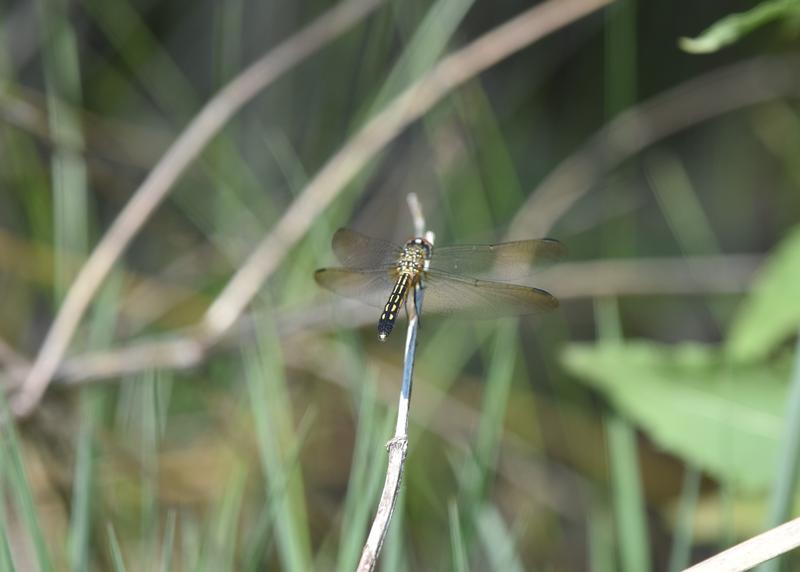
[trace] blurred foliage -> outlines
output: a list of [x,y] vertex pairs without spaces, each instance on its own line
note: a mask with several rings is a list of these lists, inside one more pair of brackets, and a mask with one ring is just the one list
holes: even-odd
[[623,344],[571,345],[564,350],[563,363],[569,372],[584,379],[604,394],[614,406],[634,420],[658,446],[698,466],[719,480],[726,481],[749,492],[766,491],[771,483],[775,467],[778,441],[781,431],[789,369],[786,363],[735,367],[727,363],[719,350],[699,344],[670,346],[634,341]]
[[[617,2],[518,53],[456,90],[400,136],[345,188],[265,285],[241,327],[192,369],[135,367],[113,376],[96,374],[110,362],[106,351],[184,335],[318,170],[362,124],[446,55],[529,8],[530,2],[414,1],[388,3],[266,89],[227,125],[153,215],[93,301],[58,378],[34,416],[3,427],[0,438],[0,570],[353,570],[380,494],[399,385],[403,327],[384,345],[375,340],[375,312],[344,304],[318,291],[312,271],[331,263],[330,236],[339,225],[398,242],[412,231],[404,196],[416,190],[439,243],[500,241],[516,217],[550,212],[551,203],[537,203],[540,184],[565,160],[588,150],[582,170],[568,173],[552,201],[576,199],[560,218],[544,221],[570,249],[567,265],[598,264],[566,285],[560,312],[531,319],[469,322],[423,316],[416,370],[409,456],[400,504],[384,547],[381,570],[425,570],[676,570],[760,529],[795,507],[800,403],[800,359],[792,342],[800,325],[800,123],[796,2]],[[242,69],[331,7],[331,1],[8,0],[0,3],[0,378],[11,396],[82,262],[168,146],[207,100]],[[615,277],[603,262],[717,257],[727,272],[693,270],[675,291],[636,274]],[[731,106],[718,80],[744,60],[762,74],[734,85],[752,104]],[[628,138],[594,138],[611,120],[636,118]],[[678,39],[704,30],[691,46],[713,54],[698,58],[678,49]],[[594,300],[595,287],[623,280],[622,295]],[[753,254],[759,262],[754,273],[739,254]],[[642,134],[655,142],[635,154]]]
[[796,0],[766,0],[746,12],[729,15],[715,23],[696,38],[681,38],[680,43],[681,48],[688,52],[697,54],[712,53],[738,41],[743,37],[762,26],[773,21],[785,19],[797,29],[797,25],[800,21],[800,3]]
[[778,245],[766,264],[754,286],[752,294],[747,297],[732,324],[726,348],[727,353],[733,360],[752,361],[765,359],[800,328],[800,300],[797,295],[800,290],[800,226],[798,226]]

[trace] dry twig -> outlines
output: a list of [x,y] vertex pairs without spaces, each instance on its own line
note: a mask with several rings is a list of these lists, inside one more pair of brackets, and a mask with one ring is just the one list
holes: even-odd
[[685,572],[739,572],[750,569],[761,563],[765,562],[800,546],[800,517],[745,541],[714,556],[685,570]]
[[[404,356],[404,364],[396,427],[394,436],[387,445],[389,456],[386,478],[376,514],[366,542],[357,568],[358,572],[370,572],[375,568],[395,507],[399,493],[408,446],[408,430],[413,371],[419,323],[424,296],[424,285],[419,282],[415,283],[412,300],[405,305],[409,315]],[[416,194],[410,193],[408,197],[409,208],[413,217],[416,237],[424,237],[432,246],[434,242],[434,234],[426,228],[425,220]]]
[[[613,296],[736,294],[747,291],[757,270],[763,262],[763,256],[748,254],[677,258],[626,259],[563,263],[538,276],[537,285],[557,291],[561,301]],[[80,384],[112,379],[156,368],[181,369],[195,367],[207,359],[211,348],[196,329],[167,338],[155,338],[138,340],[130,345],[102,351],[92,351],[70,357],[61,364],[54,375],[54,382],[66,384]],[[274,317],[282,337],[295,335],[300,332],[346,327],[356,328],[375,322],[371,309],[357,303],[337,300],[334,304],[324,303],[297,311],[280,312]],[[18,388],[30,370],[30,364],[6,362],[4,372],[7,379],[4,386],[7,390]],[[229,341],[234,343],[253,334],[249,316],[219,342]]]

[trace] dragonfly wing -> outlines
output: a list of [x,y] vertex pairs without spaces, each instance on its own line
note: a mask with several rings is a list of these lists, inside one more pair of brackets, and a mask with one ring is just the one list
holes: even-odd
[[357,300],[374,307],[382,308],[386,303],[397,279],[388,269],[375,269],[327,268],[315,271],[315,280],[321,286],[340,296]]
[[454,274],[500,280],[513,280],[529,277],[535,269],[556,261],[565,255],[566,249],[562,243],[553,239],[537,239],[487,245],[461,245],[434,247],[430,263],[430,269]]
[[496,317],[534,314],[552,310],[559,306],[558,300],[548,292],[534,287],[469,278],[432,270],[427,272],[424,280],[425,290],[422,308],[423,314],[428,312],[469,317]]
[[332,248],[339,262],[345,267],[362,269],[381,268],[391,265],[395,265],[402,252],[402,248],[394,243],[371,237],[365,235],[349,229],[341,228],[335,232],[332,241]]

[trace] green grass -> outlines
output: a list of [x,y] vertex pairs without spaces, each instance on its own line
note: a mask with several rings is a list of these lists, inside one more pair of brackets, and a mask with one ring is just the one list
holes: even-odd
[[123,557],[116,534],[112,525],[109,523],[107,526],[107,532],[109,548],[112,557],[113,569],[117,572],[125,572],[126,568]]
[[[753,296],[699,293],[566,300],[556,315],[484,323],[422,315],[405,482],[384,549],[380,570],[615,570],[682,569],[695,558],[789,518],[796,496],[799,409],[797,363],[796,227],[800,114],[793,98],[696,126],[654,146],[601,181],[554,226],[553,235],[568,244],[571,260],[770,252],[783,241]],[[728,6],[715,0],[698,12],[621,0],[610,10],[513,56],[448,96],[374,160],[313,224],[253,304],[259,316],[209,352],[200,367],[178,371],[144,368],[92,385],[52,387],[36,416],[3,426],[0,441],[0,571],[19,569],[27,561],[42,570],[354,570],[382,487],[399,386],[403,327],[383,346],[375,341],[374,326],[340,328],[341,308],[323,326],[283,327],[301,311],[327,318],[312,270],[333,263],[329,239],[339,225],[400,241],[412,232],[404,195],[417,191],[438,244],[497,240],[543,178],[608,121],[644,99],[741,57],[792,48],[793,19],[761,28],[710,59],[695,59],[674,49],[679,36],[696,34],[727,14]],[[157,147],[175,136],[204,102],[247,64],[330,7],[330,3],[261,3],[244,0],[201,6],[181,0],[159,3],[37,0],[29,9],[6,3],[0,13],[0,340],[31,359],[76,270],[146,174],[145,164],[164,151]],[[368,119],[445,55],[514,15],[513,8],[467,0],[388,4],[277,82],[233,119],[147,224],[98,295],[70,350],[70,356],[184,334],[200,310],[173,302],[191,295],[209,302],[328,158]],[[751,419],[780,417],[781,436],[760,449],[776,456],[754,479],[737,455],[745,448],[712,441],[726,384],[739,382]],[[719,399],[692,401],[703,424],[690,446],[676,446],[657,424],[693,390],[694,383]],[[580,341],[595,370],[570,366],[562,348]],[[693,364],[670,358],[674,341],[703,344]],[[631,381],[636,347],[650,352],[649,374]],[[681,376],[658,408],[644,398],[667,384],[659,376]],[[618,347],[614,363],[602,362],[604,343]],[[702,359],[720,360],[701,376]],[[131,276],[150,278],[146,293]],[[776,414],[768,406],[775,400],[787,407]]]
[[266,323],[260,333],[259,353],[250,352],[244,356],[249,397],[259,445],[258,450],[269,501],[273,503],[275,533],[277,537],[277,547],[283,567],[287,570],[309,570],[313,558],[309,544],[307,514],[304,497],[302,475],[290,451],[298,449],[299,442],[294,431],[287,386],[280,367],[280,348],[274,333]]
[[466,572],[468,569],[466,548],[461,529],[459,513],[457,504],[452,500],[448,505],[449,511],[450,530],[451,538],[452,562],[452,569],[456,572]]
[[701,476],[700,470],[689,464],[685,470],[684,479],[676,519],[675,532],[668,565],[668,571],[681,571],[688,567],[690,563],[693,532],[693,520],[694,514],[697,509],[697,503],[700,492]]
[[[13,426],[8,425],[3,429],[0,442],[3,460],[3,481],[5,490],[12,502],[6,504],[4,514],[8,516],[10,509],[14,511],[20,523],[18,530],[29,543],[25,549],[29,551],[28,556],[38,565],[39,569],[46,572],[54,569],[51,554],[46,541],[32,491],[29,484],[31,481],[26,469],[20,442],[16,430]],[[5,419],[9,419],[10,413],[5,399],[0,399],[0,414]],[[9,521],[5,520],[5,527],[9,527]]]
[[[800,401],[800,340],[794,351],[794,362],[786,408],[785,426],[780,447],[779,464],[776,471],[775,481],[766,521],[766,527],[771,528],[777,526],[790,519],[797,492],[798,470],[798,458],[800,454]],[[769,572],[778,570],[782,559],[778,558],[762,565],[759,569]]]

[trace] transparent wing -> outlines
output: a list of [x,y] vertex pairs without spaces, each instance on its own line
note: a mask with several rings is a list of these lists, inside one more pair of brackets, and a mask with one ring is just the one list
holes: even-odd
[[386,303],[395,284],[396,278],[389,270],[338,268],[328,268],[315,271],[315,280],[321,286],[340,296],[357,300],[374,307],[382,308]]
[[551,239],[537,239],[488,245],[461,245],[434,247],[430,263],[430,269],[460,275],[500,280],[514,280],[530,276],[535,269],[556,261],[564,256],[566,249],[559,241]]
[[332,241],[332,248],[337,258],[342,265],[348,268],[361,269],[382,268],[395,265],[402,252],[402,247],[390,242],[367,236],[349,229],[341,228],[335,232]]
[[558,300],[548,292],[537,288],[463,277],[439,271],[430,270],[424,279],[425,289],[422,311],[423,317],[427,312],[469,317],[495,317],[534,314],[552,310],[559,306]]

